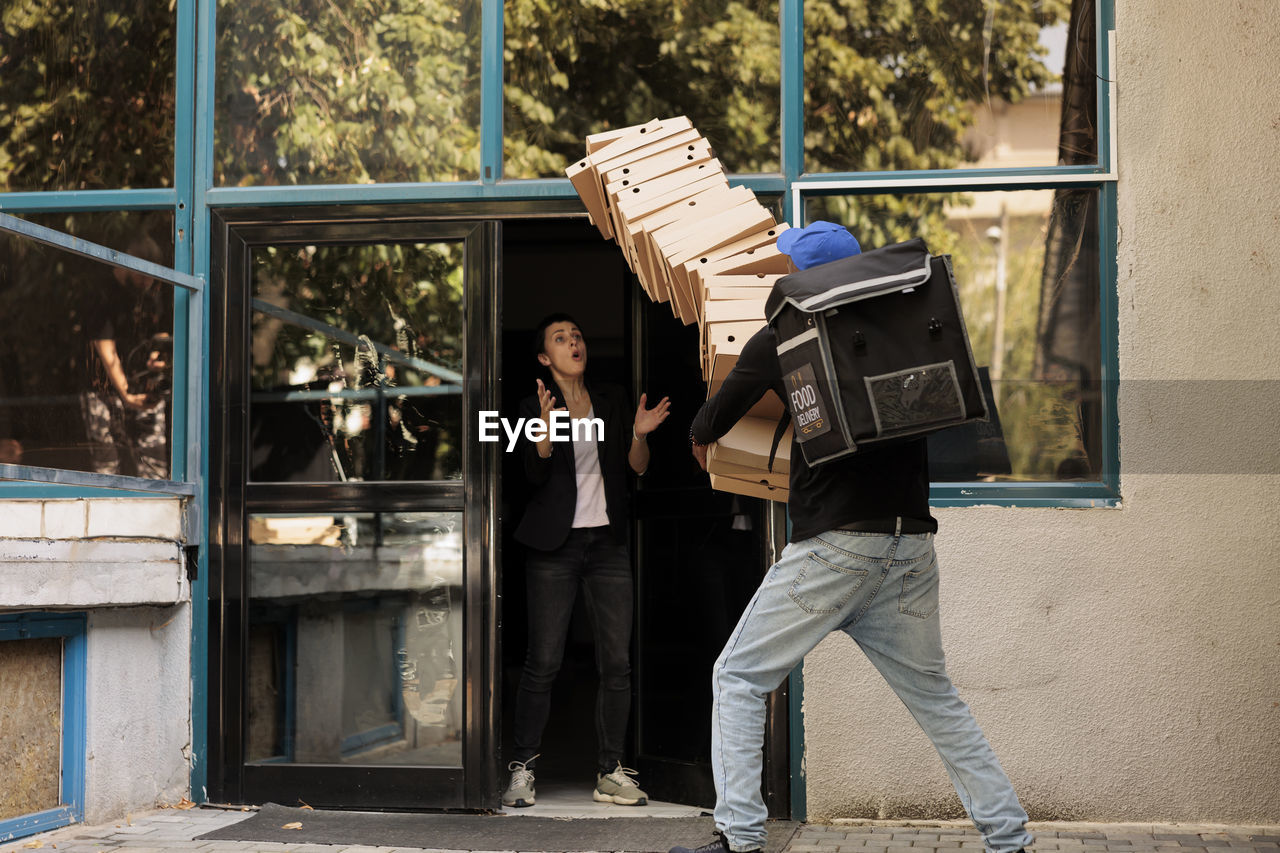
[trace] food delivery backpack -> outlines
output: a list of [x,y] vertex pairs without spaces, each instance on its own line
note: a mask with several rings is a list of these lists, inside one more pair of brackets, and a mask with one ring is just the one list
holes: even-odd
[[793,434],[809,465],[819,464],[901,437],[918,436],[969,421],[986,419],[987,411],[961,310],[949,256],[931,256],[923,240],[916,238],[789,274],[776,281],[766,303],[766,316],[775,336]]

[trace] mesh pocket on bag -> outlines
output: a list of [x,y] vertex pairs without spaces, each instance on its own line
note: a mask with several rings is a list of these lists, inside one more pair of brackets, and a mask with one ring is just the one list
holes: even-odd
[[940,423],[964,421],[965,410],[961,391],[953,361],[948,361],[865,378],[865,382],[878,436],[917,431]]

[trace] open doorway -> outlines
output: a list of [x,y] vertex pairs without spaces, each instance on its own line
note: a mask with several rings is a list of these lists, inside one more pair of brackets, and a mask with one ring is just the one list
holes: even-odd
[[[706,396],[699,370],[697,326],[682,326],[667,306],[644,299],[620,252],[583,219],[506,221],[503,230],[501,409],[513,417],[521,399],[533,393],[538,374],[531,333],[541,318],[556,310],[574,315],[588,344],[590,378],[623,386],[634,404],[643,390],[652,401],[671,396],[673,414],[649,439],[652,458],[648,472],[634,484],[631,555],[636,584],[636,610],[632,652],[633,702],[626,754],[650,800],[710,807],[715,803],[710,767],[710,673],[712,664],[764,571],[771,524],[778,522],[762,501],[714,492],[688,451],[688,424]],[[597,680],[591,631],[579,599],[571,625],[562,668],[553,689],[551,717],[543,738],[537,778],[540,803],[544,787],[591,802],[595,763],[594,710]],[[501,770],[510,759],[514,702],[526,651],[525,549],[511,537],[530,494],[517,453],[501,453]],[[765,788],[771,816],[786,817],[789,807],[785,687],[770,699]]]

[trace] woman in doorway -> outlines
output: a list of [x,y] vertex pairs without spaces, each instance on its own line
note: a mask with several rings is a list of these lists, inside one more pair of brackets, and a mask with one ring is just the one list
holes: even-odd
[[648,409],[643,393],[633,418],[621,387],[586,381],[587,348],[579,327],[570,315],[559,313],[544,318],[534,331],[537,362],[550,371],[551,383],[537,382],[537,394],[521,402],[519,416],[552,424],[554,412],[566,412],[574,425],[569,440],[554,440],[549,429],[539,441],[523,440],[525,471],[534,491],[514,537],[530,550],[527,562],[528,649],[516,700],[512,776],[502,800],[507,807],[525,807],[535,803],[534,764],[550,712],[551,688],[561,666],[575,600],[581,587],[593,632],[599,682],[596,704],[597,773],[593,800],[628,805],[647,805],[647,796],[634,780],[635,772],[621,764],[631,701],[630,645],[632,628],[633,586],[628,548],[629,512],[628,468],[637,475],[645,472],[650,456],[646,438],[669,416],[669,398]]

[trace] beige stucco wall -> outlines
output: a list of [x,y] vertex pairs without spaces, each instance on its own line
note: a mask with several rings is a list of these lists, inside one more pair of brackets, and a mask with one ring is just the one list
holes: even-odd
[[[1033,817],[1107,820],[1280,821],[1280,556],[1276,510],[1280,500],[1280,154],[1280,4],[1273,0],[1118,0],[1116,13],[1119,157],[1118,282],[1121,387],[1122,508],[1086,510],[975,508],[939,510],[943,627],[953,679],[985,729]],[[959,807],[939,760],[910,717],[849,639],[834,635],[811,654],[803,665],[808,818],[956,814]],[[1271,384],[1229,384],[1232,379],[1271,380]]]

